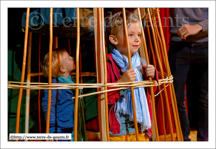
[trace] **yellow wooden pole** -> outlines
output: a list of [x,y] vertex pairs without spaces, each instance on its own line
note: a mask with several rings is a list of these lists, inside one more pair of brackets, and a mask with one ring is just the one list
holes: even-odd
[[[41,133],[41,107],[40,96],[41,98],[40,93],[41,93],[39,89],[38,92],[38,117],[39,129],[39,133]],[[39,55],[38,59],[39,65],[38,64],[39,67],[38,68],[40,73],[40,59],[41,55],[40,57],[41,53],[41,34],[39,34]],[[38,79],[39,84],[40,82],[41,78],[39,74]]]
[[[52,62],[52,56],[53,40],[53,8],[50,8],[50,16],[49,20],[50,18],[49,23],[50,21],[49,30],[49,67],[48,71],[49,69],[48,84],[51,85],[52,83],[52,64],[51,66]],[[50,119],[51,102],[51,89],[48,89],[48,100],[47,113],[46,128],[46,133],[49,133]]]
[[[79,57],[80,41],[80,28],[79,13],[79,8],[76,9],[77,13],[77,35],[76,50],[76,83],[79,83]],[[77,141],[77,137],[78,123],[78,104],[79,100],[78,102],[79,98],[78,99],[79,92],[79,88],[76,88],[75,91],[75,107],[74,112],[75,110],[74,119],[74,141]]]
[[58,47],[58,36],[53,36],[53,49],[57,49]]
[[[125,35],[127,44],[128,58],[129,65],[129,69],[132,68],[131,57],[129,42],[128,35],[127,24],[126,19],[126,15],[125,8],[121,9],[123,10],[123,17],[124,23]],[[132,101],[133,111],[134,123],[136,135],[136,140],[139,141],[139,136],[137,122],[136,114],[135,105],[135,100],[134,91],[134,87],[131,87],[131,91]]]
[[[32,32],[29,33],[29,37],[28,52],[28,58],[27,73],[27,85],[30,85],[31,79],[30,72],[31,74],[31,52],[32,48],[31,50],[32,46]],[[25,120],[25,133],[28,133],[29,129],[29,116],[30,100],[30,89],[27,89],[26,92],[26,105]]]
[[[101,9],[101,25],[102,31],[101,29],[102,37],[102,46],[103,58],[104,74],[104,86],[105,84],[104,90],[107,90],[107,85],[106,87],[107,81],[107,71],[106,58],[105,43],[105,37],[104,33],[105,35],[104,26],[104,10],[103,8],[99,8]],[[106,127],[107,137],[107,141],[110,141],[109,134],[109,120],[108,109],[108,105],[107,92],[105,92],[105,106],[106,122]]]
[[[100,27],[99,23],[100,25],[99,17],[100,13],[98,13],[99,9],[98,11],[99,8],[93,8],[93,12],[94,18],[97,18],[95,19],[94,20],[94,29],[95,45],[95,55],[96,67],[96,71],[97,83],[100,82],[101,84],[101,80],[100,76],[101,77],[100,56],[100,42],[99,38],[100,36],[100,32],[99,27]],[[98,121],[100,136],[100,140],[103,140],[102,131],[101,114],[101,95],[99,95],[97,96],[98,102]],[[97,91],[99,91],[102,89],[98,88]]]
[[[28,33],[29,27],[28,29],[29,23],[29,18],[30,8],[27,8],[26,17],[25,32],[24,50],[23,56],[22,71],[21,78],[21,82],[24,82],[25,73],[26,63],[27,48],[28,38]],[[22,98],[23,89],[21,88],[20,87],[19,94],[17,108],[16,124],[16,133],[19,133],[19,129],[20,115],[21,104]]]

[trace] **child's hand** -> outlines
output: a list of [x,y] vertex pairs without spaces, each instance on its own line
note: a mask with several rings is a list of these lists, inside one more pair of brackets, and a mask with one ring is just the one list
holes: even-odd
[[145,73],[145,76],[148,77],[154,78],[155,76],[155,67],[152,65],[145,65],[141,66],[143,67],[143,73]]
[[127,70],[123,73],[122,77],[118,80],[118,84],[120,82],[133,82],[136,78],[135,72],[133,68]]

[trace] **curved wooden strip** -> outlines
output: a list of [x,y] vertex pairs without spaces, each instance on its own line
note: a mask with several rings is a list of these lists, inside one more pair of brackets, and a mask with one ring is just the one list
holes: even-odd
[[[31,58],[32,42],[32,32],[29,32],[29,37],[28,50],[28,54],[27,69],[27,85],[30,85],[31,79],[30,72],[31,74]],[[29,117],[30,101],[30,89],[27,89],[26,92],[26,104],[25,119],[25,133],[28,133],[29,129]]]
[[57,49],[58,47],[58,36],[53,36],[53,49]]
[[[80,45],[80,28],[79,13],[79,8],[76,9],[77,13],[77,17],[76,15],[77,21],[77,36],[76,51],[76,83],[79,83],[79,55],[80,51],[79,53]],[[74,141],[77,141],[78,120],[78,104],[79,100],[78,102],[79,98],[78,99],[79,92],[79,88],[76,88],[75,91],[75,102],[74,117]]]
[[[123,12],[124,27],[125,31],[123,32],[126,34],[124,34],[126,38],[127,45],[128,59],[129,65],[129,69],[132,68],[131,57],[129,42],[128,35],[127,25],[126,16],[125,8],[122,8]],[[136,135],[136,141],[139,141],[139,136],[137,122],[136,114],[135,103],[134,88],[135,87],[131,87],[131,91],[132,101],[133,111],[134,123]]]
[[[52,66],[51,68],[52,64],[51,66],[52,62],[52,56],[53,40],[53,8],[50,8],[50,18],[49,23],[50,21],[49,28],[49,37],[50,35],[49,40],[49,69],[48,84],[50,85],[52,82]],[[48,100],[47,113],[46,128],[46,133],[49,133],[50,119],[51,102],[51,89],[48,89]]]
[[[40,90],[38,90],[38,119],[39,129],[39,133],[41,133],[41,109],[40,94]],[[39,51],[38,62],[39,62],[38,69],[40,73],[40,67],[41,53],[41,34],[39,34]],[[42,77],[38,76],[38,82],[40,83],[41,78]]]
[[[105,84],[104,90],[107,90],[107,85],[106,87],[107,81],[107,72],[106,57],[105,42],[105,37],[104,22],[104,8],[101,8],[101,23],[102,31],[101,29],[102,37],[101,35],[102,39],[101,37],[102,43],[102,49],[103,57],[104,73],[104,86]],[[109,132],[109,122],[108,107],[108,96],[106,91],[105,93],[105,105],[106,121],[106,127],[107,137],[107,141],[110,141]]]
[[[23,58],[22,68],[21,81],[22,83],[24,80],[25,75],[26,61],[27,49],[28,37],[28,33],[29,27],[28,29],[29,22],[29,18],[30,8],[27,8],[26,15],[25,33],[24,49]],[[23,90],[24,89],[20,88],[17,107],[16,123],[16,133],[19,133],[19,128],[20,116],[20,112],[22,97]],[[18,141],[17,139],[16,141]]]
[[[96,72],[97,82],[101,82],[101,69],[100,64],[101,64],[100,61],[100,20],[99,22],[100,17],[99,8],[93,8],[93,12],[94,18],[97,18],[95,19],[94,20],[94,31],[95,47],[95,58]],[[102,131],[102,121],[101,116],[102,118],[101,113],[101,103],[100,98],[102,97],[98,95],[97,97],[98,109],[98,123],[100,135],[100,139],[103,140],[104,138]],[[98,88],[97,91],[100,91],[101,89],[102,88]],[[99,83],[101,84],[103,83]]]

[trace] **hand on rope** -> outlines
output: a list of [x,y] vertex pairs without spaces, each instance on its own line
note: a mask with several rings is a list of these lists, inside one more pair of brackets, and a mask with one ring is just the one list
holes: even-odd
[[183,26],[178,29],[177,35],[181,37],[182,39],[186,39],[188,36],[197,34],[198,33],[202,30],[202,26],[198,24],[193,25],[185,24]]

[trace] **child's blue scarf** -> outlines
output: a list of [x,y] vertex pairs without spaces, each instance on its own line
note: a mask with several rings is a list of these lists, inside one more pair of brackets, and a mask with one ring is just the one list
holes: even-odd
[[[147,130],[147,129],[151,128],[151,123],[148,105],[145,92],[144,87],[134,88],[135,102],[135,106],[136,112],[137,122],[141,124],[141,131]],[[128,114],[129,116],[129,120],[133,121],[134,120],[133,115],[133,111],[131,93],[131,89],[127,89],[126,92],[126,97],[124,98],[121,97],[117,102],[115,106],[116,114],[117,115],[119,115],[119,113]],[[128,58],[120,53],[118,50],[114,49],[113,48],[112,55],[113,59],[117,64],[120,68],[121,72],[124,73],[129,67]],[[136,80],[133,82],[139,81],[143,81],[140,71],[136,68],[139,67],[141,65],[140,58],[140,57],[137,51],[132,57],[131,59],[132,65],[132,67],[135,71],[136,76]],[[120,116],[117,116],[117,120],[118,118]]]
[[[72,82],[72,78],[69,74],[68,78],[66,78],[62,76],[58,77],[58,80],[64,83],[74,84],[73,80]],[[71,90],[75,97],[75,89],[71,89]],[[82,92],[81,88],[79,91],[79,95],[81,95],[81,90]],[[80,98],[82,98],[81,96]]]
[[62,76],[58,77],[58,80],[64,83],[71,83],[69,84],[74,83],[72,80],[72,78],[69,74],[68,78],[66,78]]

